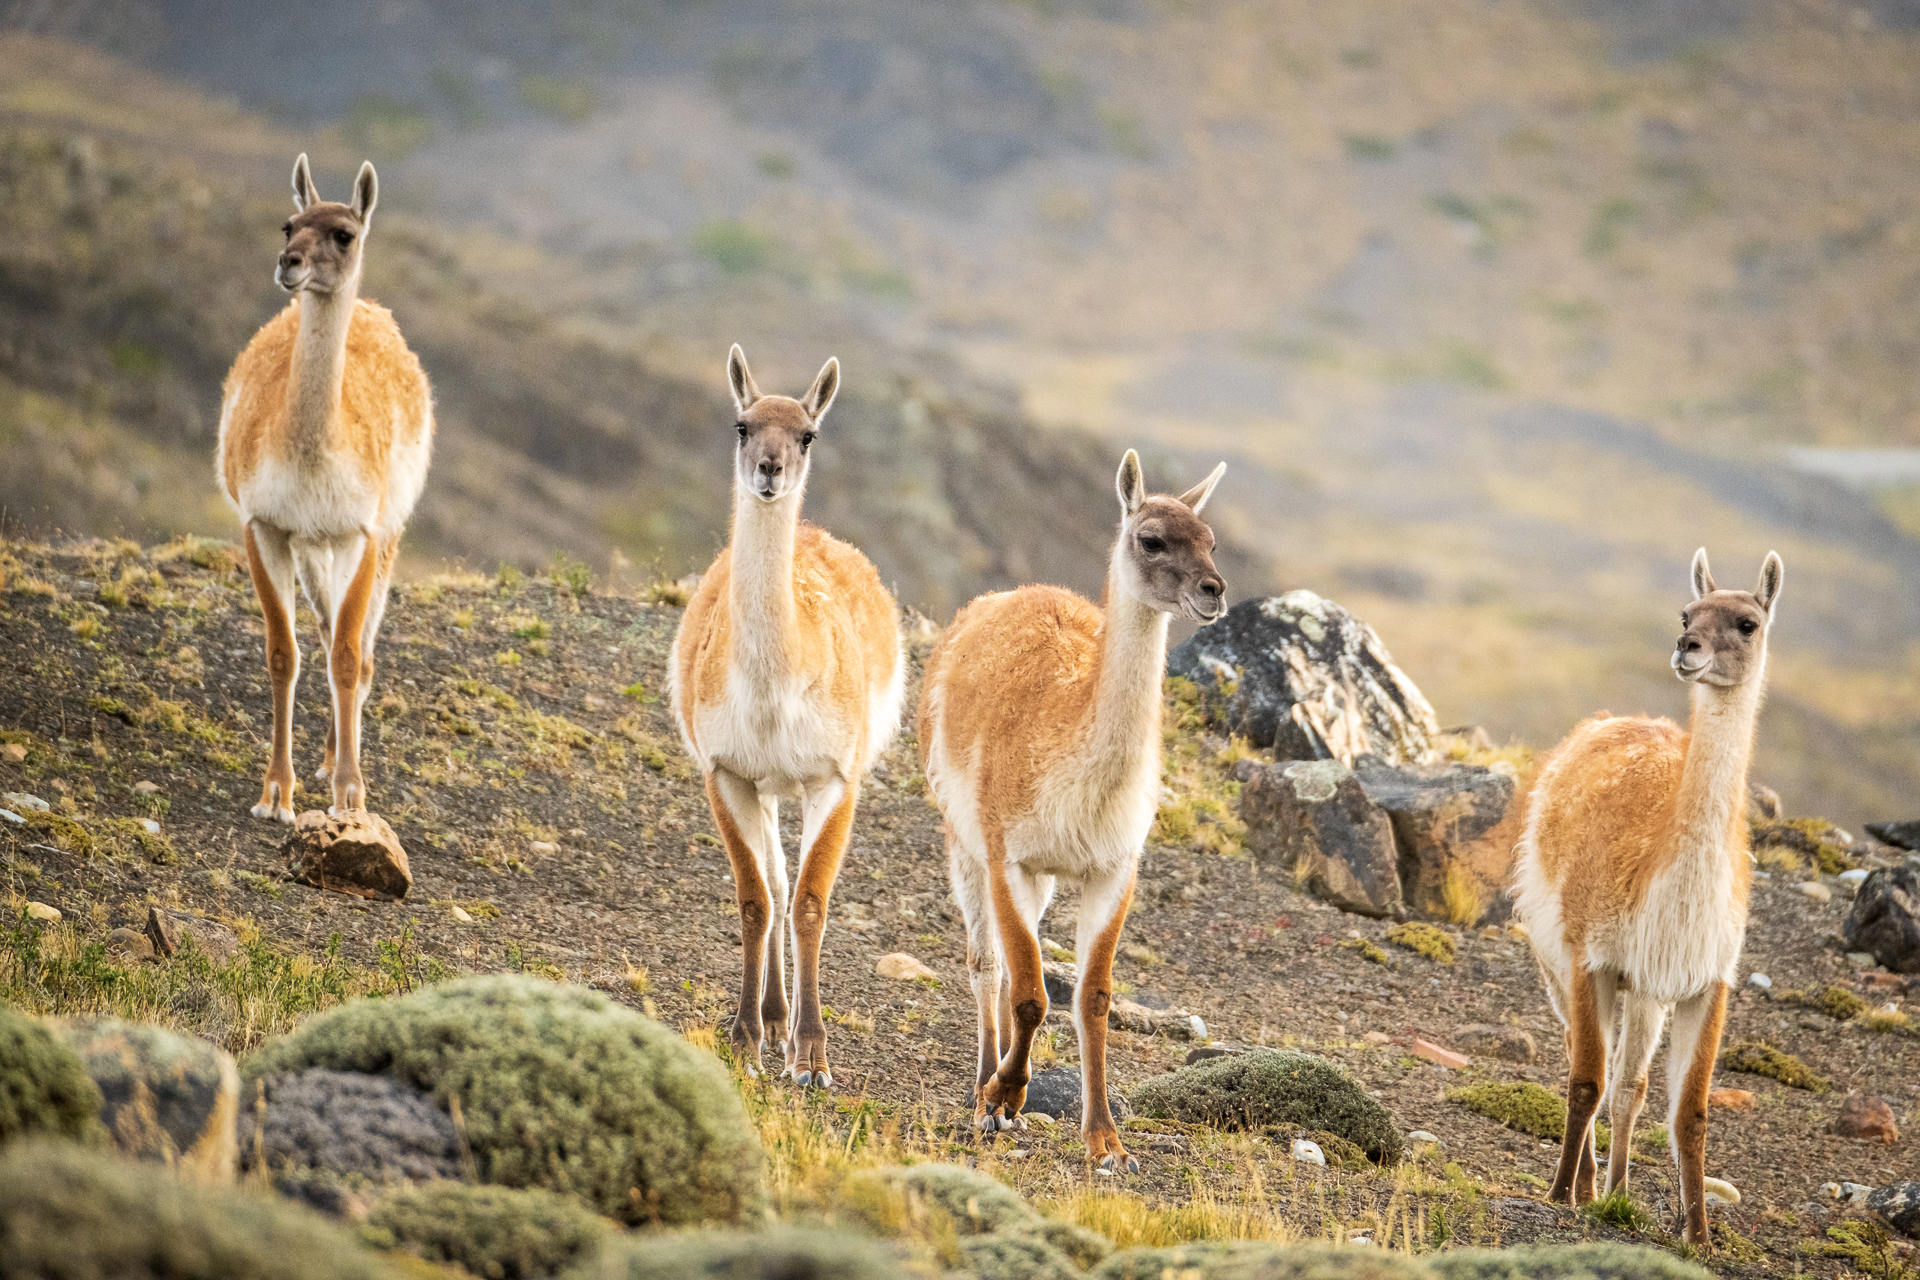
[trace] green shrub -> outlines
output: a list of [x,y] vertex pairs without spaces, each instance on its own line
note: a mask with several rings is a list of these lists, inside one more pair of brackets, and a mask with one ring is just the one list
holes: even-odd
[[406,1251],[432,1262],[455,1263],[474,1275],[492,1280],[526,1280],[557,1275],[597,1249],[612,1231],[608,1224],[573,1198],[549,1192],[438,1181],[392,1194],[379,1202],[369,1217],[364,1237],[379,1247]]
[[1627,1187],[1622,1186],[1582,1206],[1581,1212],[1595,1220],[1624,1231],[1643,1234],[1653,1229],[1654,1219],[1633,1201]]
[[98,1118],[104,1102],[77,1053],[36,1020],[5,1006],[0,1006],[0,1146],[29,1134],[45,1134],[89,1142],[105,1135]]
[[1511,1083],[1485,1083],[1452,1088],[1446,1091],[1446,1098],[1513,1129],[1549,1140],[1563,1138],[1568,1107],[1559,1095],[1533,1082]]
[[457,1097],[481,1181],[516,1187],[540,1187],[579,1195],[600,1212],[628,1224],[739,1221],[764,1206],[763,1154],[736,1092],[716,1059],[695,1049],[671,1031],[583,987],[563,986],[519,974],[454,980],[396,999],[354,1001],[311,1019],[292,1035],[265,1047],[244,1065],[248,1082],[313,1067],[389,1075],[433,1094],[444,1107]]
[[1453,965],[1456,957],[1456,948],[1453,938],[1443,930],[1429,923],[1410,921],[1391,926],[1386,935],[1387,941],[1445,965]]
[[1427,1273],[1416,1263],[1384,1249],[1333,1248],[1246,1242],[1229,1244],[1203,1242],[1168,1248],[1139,1248],[1112,1255],[1088,1280],[1159,1280],[1168,1275],[1189,1280],[1423,1280]]
[[1332,1132],[1355,1144],[1376,1162],[1393,1163],[1401,1158],[1404,1142],[1392,1116],[1341,1068],[1330,1061],[1294,1051],[1262,1050],[1240,1055],[1218,1058],[1148,1080],[1133,1091],[1129,1098],[1141,1118],[1176,1120],[1228,1128],[1257,1128],[1271,1125],[1305,1127]]
[[848,1232],[781,1228],[755,1233],[710,1231],[628,1237],[606,1246],[584,1264],[567,1273],[567,1280],[899,1280],[900,1268],[868,1240]]
[[1762,1041],[1741,1041],[1723,1050],[1719,1065],[1724,1069],[1769,1077],[1789,1086],[1819,1093],[1826,1092],[1831,1088],[1830,1081],[1814,1073],[1796,1056],[1777,1049]]
[[1036,1235],[1018,1231],[1006,1234],[988,1234],[963,1238],[958,1244],[965,1271],[979,1280],[1077,1280],[1081,1273],[1065,1256]]
[[1551,1245],[1524,1246],[1503,1250],[1459,1250],[1438,1253],[1427,1259],[1429,1270],[1441,1280],[1710,1280],[1710,1272],[1655,1248],[1613,1243],[1587,1243],[1561,1246]]
[[182,1180],[158,1164],[128,1161],[66,1143],[26,1142],[0,1153],[0,1278],[7,1280],[78,1280],[89,1277],[137,1277],[141,1280],[392,1280],[394,1274],[381,1259],[359,1247],[350,1235],[302,1208],[269,1197]]
[[[1044,1277],[1054,1273],[1047,1268],[1063,1267],[1070,1273],[1098,1262],[1112,1250],[1107,1238],[1071,1223],[1042,1217],[1011,1189],[990,1176],[968,1167],[941,1163],[866,1169],[850,1177],[840,1192],[846,1214],[874,1234],[888,1237],[937,1234],[950,1221],[969,1269],[982,1277]],[[1000,1243],[984,1243],[987,1236]]]

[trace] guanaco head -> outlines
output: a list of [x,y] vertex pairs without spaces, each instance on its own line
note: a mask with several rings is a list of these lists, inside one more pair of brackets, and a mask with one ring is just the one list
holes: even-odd
[[1227,467],[1222,461],[1207,478],[1179,497],[1147,494],[1138,455],[1130,448],[1123,459],[1116,479],[1123,515],[1116,551],[1121,591],[1164,613],[1180,614],[1197,623],[1208,624],[1224,615],[1226,584],[1213,565],[1214,533],[1199,515]]
[[1683,630],[1670,661],[1680,680],[1731,688],[1754,678],[1762,668],[1771,610],[1783,581],[1783,564],[1777,552],[1768,552],[1755,592],[1717,589],[1710,572],[1705,547],[1698,549],[1691,565],[1694,600],[1681,611]]
[[737,411],[736,483],[740,488],[768,503],[802,490],[810,462],[810,448],[816,438],[821,420],[834,400],[840,382],[838,360],[829,357],[806,394],[799,400],[779,395],[762,395],[757,389],[740,345],[731,347],[727,375]]
[[371,162],[363,163],[356,180],[351,204],[321,201],[312,179],[307,154],[299,155],[293,171],[294,202],[298,212],[283,225],[286,242],[275,269],[275,282],[290,293],[309,292],[326,296],[357,284],[362,260],[362,245],[378,195],[377,177]]

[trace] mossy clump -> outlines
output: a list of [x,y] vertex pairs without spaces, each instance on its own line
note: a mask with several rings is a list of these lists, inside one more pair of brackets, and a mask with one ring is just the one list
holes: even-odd
[[1453,965],[1456,958],[1456,945],[1451,935],[1434,925],[1424,922],[1408,921],[1394,925],[1386,934],[1387,941],[1444,965]]
[[1831,1085],[1827,1079],[1816,1074],[1796,1056],[1759,1041],[1748,1040],[1728,1047],[1721,1052],[1720,1065],[1723,1069],[1768,1077],[1792,1087],[1819,1093],[1829,1092]]
[[780,1227],[761,1232],[709,1231],[630,1237],[610,1243],[566,1274],[567,1280],[898,1280],[902,1268],[872,1242],[852,1232]]
[[1429,1272],[1441,1280],[1711,1280],[1711,1272],[1656,1248],[1607,1242],[1568,1245],[1536,1245],[1497,1250],[1467,1249],[1440,1252],[1427,1259]]
[[1482,1083],[1447,1089],[1446,1098],[1510,1128],[1547,1140],[1558,1140],[1564,1136],[1567,1113],[1566,1103],[1559,1095],[1536,1083],[1523,1081],[1510,1083]]
[[1355,1144],[1377,1163],[1398,1163],[1403,1153],[1402,1133],[1389,1112],[1359,1086],[1345,1070],[1329,1060],[1289,1050],[1262,1050],[1214,1059],[1145,1081],[1129,1095],[1136,1112],[1145,1119],[1168,1119],[1232,1129],[1289,1126],[1327,1130]]
[[95,1141],[105,1135],[99,1121],[103,1098],[77,1053],[38,1021],[0,1004],[0,1146],[29,1135],[40,1134],[86,1142]]
[[1428,1272],[1416,1262],[1385,1249],[1330,1248],[1310,1245],[1281,1245],[1264,1242],[1200,1242],[1173,1247],[1136,1248],[1115,1255],[1089,1276],[1089,1280],[1161,1280],[1169,1275],[1186,1280],[1426,1280]]
[[1771,848],[1790,850],[1811,860],[1822,875],[1837,875],[1855,865],[1849,853],[1851,836],[1833,823],[1817,818],[1794,818],[1755,823],[1750,826],[1750,844],[1758,861],[1766,862],[1760,851]]
[[1830,985],[1808,1003],[1812,1006],[1838,1020],[1845,1021],[1866,1013],[1871,1006],[1865,999],[1855,993],[1837,985]]
[[546,1191],[437,1181],[386,1196],[372,1209],[362,1236],[377,1247],[407,1252],[432,1262],[456,1264],[473,1275],[494,1280],[530,1280],[555,1276],[585,1259],[611,1235],[612,1227],[574,1198]]
[[1376,944],[1364,938],[1350,938],[1340,944],[1343,948],[1355,950],[1366,961],[1391,968],[1391,963],[1385,951]]
[[271,1197],[184,1180],[159,1164],[130,1161],[67,1143],[37,1141],[17,1144],[0,1153],[0,1275],[10,1280],[51,1280],[58,1277],[140,1277],[144,1280],[394,1280],[394,1272],[347,1234],[305,1209]]
[[27,825],[37,829],[41,836],[67,852],[83,856],[91,856],[94,851],[93,837],[82,824],[63,815],[49,811],[35,811],[23,815]]
[[[865,1169],[849,1178],[839,1193],[847,1215],[875,1234],[893,1238],[914,1236],[935,1244],[948,1228],[957,1239],[968,1269],[983,1277],[1039,1277],[1052,1274],[1047,1268],[1064,1267],[1069,1274],[1098,1262],[1111,1251],[1111,1243],[1098,1233],[1036,1213],[1021,1196],[992,1177],[969,1167],[943,1163]],[[985,1236],[1003,1243],[980,1243]]]
[[694,1048],[675,1033],[584,987],[558,985],[521,974],[449,981],[397,999],[355,1001],[313,1018],[292,1035],[265,1047],[243,1066],[248,1082],[312,1068],[388,1075],[429,1093],[447,1110],[457,1098],[480,1181],[514,1187],[539,1187],[577,1195],[605,1215],[631,1225],[736,1222],[757,1213],[765,1203],[762,1150],[736,1091],[717,1059]]

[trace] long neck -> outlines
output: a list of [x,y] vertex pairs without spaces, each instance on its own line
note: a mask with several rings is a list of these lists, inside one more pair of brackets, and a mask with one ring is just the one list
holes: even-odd
[[757,498],[736,482],[730,546],[729,601],[733,665],[751,677],[771,678],[793,670],[797,663],[798,639],[793,576],[794,551],[802,494],[798,489],[771,503]]
[[291,361],[289,399],[290,444],[295,457],[303,463],[316,463],[327,454],[339,414],[348,335],[357,300],[358,278],[357,271],[341,289],[326,295],[304,290],[300,295],[300,323]]
[[1106,586],[1105,610],[1089,745],[1094,768],[1124,771],[1146,753],[1157,759],[1160,746],[1160,725],[1168,616],[1122,592],[1117,547]]
[[1764,691],[1765,649],[1754,677],[1730,689],[1697,682],[1693,687],[1690,739],[1675,812],[1676,829],[1686,844],[1704,857],[1727,856],[1726,836],[1747,804],[1747,778],[1757,718]]

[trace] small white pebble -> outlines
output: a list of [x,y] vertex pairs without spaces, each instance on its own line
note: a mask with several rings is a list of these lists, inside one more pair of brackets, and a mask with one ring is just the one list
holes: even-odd
[[1417,1143],[1428,1143],[1438,1145],[1440,1140],[1433,1133],[1423,1130],[1415,1130],[1406,1135],[1408,1142]]
[[1870,873],[1866,868],[1855,868],[1844,872],[1836,877],[1839,882],[1855,889],[1867,878]]
[[1113,1170],[1101,1167],[1095,1165],[1094,1172],[1097,1176],[1114,1177],[1115,1174]]
[[1188,1024],[1193,1039],[1204,1044],[1209,1038],[1208,1030],[1204,1021],[1199,1015],[1189,1015]]
[[1296,1161],[1323,1166],[1327,1166],[1327,1160],[1321,1148],[1311,1140],[1297,1139],[1292,1143],[1291,1154]]
[[0,808],[0,818],[15,824],[24,824],[25,821],[23,817],[9,809]]
[[1364,1247],[1371,1247],[1374,1243],[1369,1236],[1362,1234],[1357,1234],[1350,1237],[1348,1242],[1351,1246]]
[[463,923],[472,923],[473,919],[472,915],[458,905],[451,907],[451,914],[456,921]]
[[532,841],[529,845],[529,851],[533,854],[543,856],[552,855],[558,852],[558,846],[552,842],[544,841]]
[[1832,891],[1824,884],[1817,881],[1803,881],[1795,884],[1795,889],[1817,902],[1824,903],[1830,902],[1832,897]]
[[147,795],[156,794],[160,789],[158,785],[148,780],[142,780],[135,783],[133,789],[137,793]]
[[1766,973],[1756,972],[1749,975],[1748,985],[1763,990],[1770,990],[1772,986],[1772,981]]
[[145,818],[140,820],[143,830],[150,834],[158,835],[161,830],[160,825],[157,821],[150,818]]
[[1703,1179],[1704,1199],[1709,1204],[1738,1205],[1741,1201],[1741,1194],[1732,1184],[1717,1178],[1707,1177]]
[[27,905],[27,913],[31,918],[50,923],[59,923],[62,918],[62,913],[56,908],[44,903],[36,901],[29,901]]
[[11,808],[19,810],[45,812],[50,810],[49,803],[34,795],[17,792],[8,792],[0,796]]

